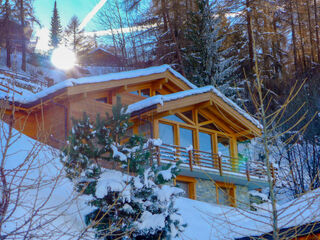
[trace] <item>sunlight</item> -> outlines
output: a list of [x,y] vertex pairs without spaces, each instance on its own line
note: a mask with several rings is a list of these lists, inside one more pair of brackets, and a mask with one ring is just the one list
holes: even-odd
[[49,44],[49,38],[50,40],[49,33],[49,29],[45,28],[42,28],[37,31],[36,36],[38,39],[36,46],[36,50],[39,52],[45,52],[49,50],[50,49]]
[[51,58],[51,61],[55,67],[56,67],[63,70],[68,70],[72,68],[73,68],[76,63],[76,56],[73,51],[70,50],[64,47],[60,47],[54,50],[53,51]]

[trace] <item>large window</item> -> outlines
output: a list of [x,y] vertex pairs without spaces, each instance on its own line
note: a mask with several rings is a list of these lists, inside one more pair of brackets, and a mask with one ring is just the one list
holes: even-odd
[[159,126],[159,136],[163,143],[171,145],[174,145],[174,129],[172,125],[164,124],[165,123],[160,123]]
[[205,133],[200,131],[199,134],[199,150],[205,152],[209,153],[213,153],[212,144],[212,138],[211,134]]
[[180,128],[180,146],[183,147],[189,147],[191,145],[193,146],[194,145],[193,142],[193,132],[192,130],[181,127]]
[[[221,132],[221,130],[218,131],[212,120],[206,118],[202,115],[198,114],[198,118],[196,120],[192,111],[186,111],[188,112],[178,113],[172,115],[166,116],[159,120],[159,136],[164,143],[171,145],[178,145],[185,148],[192,145],[194,150],[200,150],[202,159],[200,159],[203,163],[209,167],[217,168],[218,166],[217,162],[218,158],[218,154],[222,156],[222,162],[228,162],[227,166],[231,167],[230,158],[233,153],[231,150],[232,138],[226,133]],[[213,154],[216,154],[213,161]]]

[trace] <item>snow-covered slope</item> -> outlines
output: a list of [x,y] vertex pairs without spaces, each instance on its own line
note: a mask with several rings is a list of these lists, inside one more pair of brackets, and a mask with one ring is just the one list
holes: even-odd
[[[74,236],[85,230],[84,216],[92,210],[85,203],[87,199],[78,197],[73,190],[73,183],[64,177],[63,168],[59,159],[59,152],[41,144],[14,130],[13,134],[12,145],[9,149],[8,156],[5,160],[5,169],[12,174],[8,178],[13,179],[13,172],[20,167],[15,183],[18,184],[24,174],[23,189],[20,194],[18,207],[6,224],[4,230],[9,233],[18,225],[27,221],[33,209],[39,210],[31,225],[35,235],[40,239],[74,239]],[[256,212],[242,210],[226,206],[206,203],[184,198],[178,198],[175,204],[181,214],[183,220],[188,226],[178,239],[191,239],[195,240],[216,239],[231,239],[262,234],[272,231],[270,209],[261,209]],[[300,225],[320,220],[320,189],[317,189],[279,207],[279,227],[283,228]],[[5,138],[8,134],[8,126],[1,122],[1,151],[3,152],[5,144]],[[17,234],[23,232],[30,225],[25,225]],[[86,233],[87,239],[90,237],[90,233]]]

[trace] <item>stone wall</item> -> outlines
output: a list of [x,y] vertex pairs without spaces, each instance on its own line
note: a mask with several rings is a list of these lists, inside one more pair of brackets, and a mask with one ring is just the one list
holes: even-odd
[[250,200],[249,196],[248,187],[246,186],[240,185],[236,185],[236,204],[238,208],[245,209],[249,209],[250,207]]
[[216,190],[214,182],[209,180],[197,179],[196,188],[196,199],[200,201],[211,203],[217,203],[216,198]]
[[[216,192],[216,188],[214,182],[215,181],[206,180],[197,178],[196,189],[196,199],[200,201],[211,203],[217,203]],[[236,185],[236,206],[242,209],[249,209],[250,207],[250,202],[248,190],[248,187],[240,185]]]

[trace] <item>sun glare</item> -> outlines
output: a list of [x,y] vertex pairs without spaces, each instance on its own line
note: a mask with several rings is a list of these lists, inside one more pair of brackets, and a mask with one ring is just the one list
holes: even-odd
[[51,57],[51,61],[55,67],[56,67],[63,70],[68,70],[72,68],[73,68],[76,63],[76,57],[73,51],[70,50],[64,47],[60,47],[58,48],[53,50],[52,56]]

